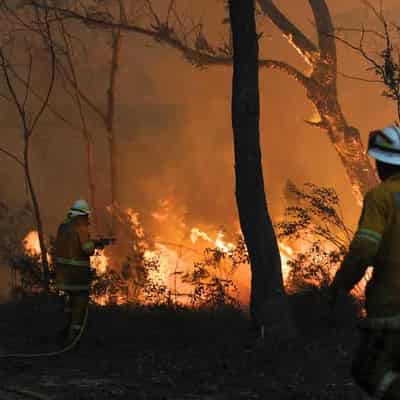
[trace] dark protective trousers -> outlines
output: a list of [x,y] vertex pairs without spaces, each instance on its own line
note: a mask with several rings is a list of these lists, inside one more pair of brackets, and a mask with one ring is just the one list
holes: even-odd
[[355,355],[352,368],[352,373],[356,383],[360,386],[371,396],[376,399],[393,400],[400,400],[400,331],[360,329],[360,343]]
[[67,294],[69,299],[68,303],[65,308],[66,317],[68,325],[68,340],[72,341],[82,328],[84,322],[89,300],[89,291],[91,279],[91,272],[89,267],[75,266],[60,264],[56,264],[56,286]]

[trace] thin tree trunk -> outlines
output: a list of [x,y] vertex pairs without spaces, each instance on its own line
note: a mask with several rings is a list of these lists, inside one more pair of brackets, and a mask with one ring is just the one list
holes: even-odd
[[66,52],[66,56],[71,74],[70,80],[72,84],[82,126],[82,134],[86,144],[87,156],[87,175],[88,179],[90,200],[92,212],[91,214],[92,218],[92,222],[95,232],[98,225],[98,218],[97,201],[95,180],[94,167],[94,150],[93,137],[87,127],[86,119],[82,105],[79,84],[74,64],[71,53],[69,40],[66,33],[64,24],[62,20],[60,20],[60,30],[63,37]]
[[256,33],[254,10],[254,0],[230,0],[229,4],[234,54],[232,100],[232,121],[234,141],[236,185],[236,197],[241,227],[248,250],[251,263],[251,293],[250,306],[252,318],[256,325],[278,330],[286,336],[293,334],[293,327],[286,295],[284,290],[280,257],[277,242],[267,207],[264,185],[259,137],[259,92],[258,69],[258,41]]
[[43,277],[43,287],[45,292],[47,293],[49,289],[49,268],[47,258],[47,250],[44,238],[42,221],[41,217],[39,204],[37,198],[34,188],[30,173],[29,154],[29,146],[30,140],[29,135],[25,135],[24,142],[24,166],[25,174],[33,206],[34,213],[36,221],[37,228],[39,241],[41,252],[41,258]]
[[89,184],[90,202],[92,211],[91,216],[92,214],[92,222],[95,230],[98,226],[97,202],[96,195],[96,191],[94,171],[94,148],[93,141],[90,135],[85,135],[86,146],[87,154],[87,173]]
[[106,123],[106,127],[108,136],[109,150],[110,174],[111,196],[111,232],[115,235],[116,221],[116,216],[115,212],[118,201],[117,193],[118,183],[118,172],[116,162],[117,162],[116,149],[116,141],[114,129],[115,105],[115,88],[120,52],[121,38],[121,34],[119,30],[112,33],[112,55],[110,73],[110,84],[107,92],[108,104]]

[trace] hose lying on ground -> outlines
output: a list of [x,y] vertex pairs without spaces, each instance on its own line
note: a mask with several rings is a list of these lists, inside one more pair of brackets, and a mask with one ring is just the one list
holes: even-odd
[[81,338],[83,333],[86,326],[88,314],[88,305],[85,311],[84,319],[80,330],[78,334],[71,343],[70,343],[65,347],[59,350],[51,352],[43,353],[20,353],[0,354],[0,359],[9,358],[31,358],[48,357],[60,355],[69,351],[73,349],[77,345]]
[[19,389],[12,387],[4,386],[0,386],[0,391],[3,391],[9,393],[21,395],[25,396],[26,398],[40,400],[50,400],[53,398],[46,395],[41,394],[28,390],[23,389]]

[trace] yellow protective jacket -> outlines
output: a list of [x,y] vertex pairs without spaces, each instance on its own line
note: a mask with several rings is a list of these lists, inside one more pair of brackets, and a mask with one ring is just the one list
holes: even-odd
[[400,174],[396,174],[387,179],[366,194],[358,228],[350,247],[349,251],[335,277],[332,287],[347,293],[363,276],[368,266],[373,266],[373,275],[367,286],[366,293],[366,310],[369,318],[378,318],[400,314]]
[[67,218],[65,222],[60,225],[58,229],[55,245],[56,279],[56,285],[61,290],[87,290],[90,284],[90,256],[94,254],[95,245],[89,236],[89,226],[86,218],[78,216],[73,218]]

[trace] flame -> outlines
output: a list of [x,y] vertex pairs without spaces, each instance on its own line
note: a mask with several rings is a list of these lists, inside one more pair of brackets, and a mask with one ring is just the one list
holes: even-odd
[[171,278],[176,268],[176,260],[178,256],[176,252],[170,249],[165,245],[157,243],[155,244],[156,250],[152,251],[146,250],[144,255],[145,259],[151,261],[151,260],[158,261],[159,265],[158,269],[153,271],[149,271],[149,277],[150,281],[160,285],[164,285],[171,289]]
[[196,228],[192,228],[190,236],[192,243],[196,243],[199,238],[209,242],[212,242],[212,240],[207,234],[207,233],[201,231],[200,229]]
[[220,231],[219,233],[218,231],[217,237],[214,242],[216,247],[218,250],[227,254],[231,254],[233,250],[234,250],[236,246],[232,243],[227,243],[223,241],[224,233]]
[[[139,213],[128,207],[125,211],[131,229],[136,235],[144,249],[144,259],[148,261],[154,260],[159,268],[148,271],[148,278],[153,284],[165,286],[171,294],[183,304],[187,304],[192,288],[190,284],[182,282],[178,275],[193,272],[193,265],[204,252],[204,247],[212,247],[225,254],[232,255],[235,249],[235,244],[225,240],[225,233],[221,230],[209,232],[194,227],[190,230],[189,238],[192,246],[188,246],[182,241],[178,244],[174,244],[172,240],[168,238],[168,242],[163,242],[159,237],[155,237],[155,242],[150,245],[140,221]],[[306,235],[297,241],[289,244],[278,241],[278,246],[281,259],[283,280],[286,288],[289,290],[287,280],[291,267],[289,262],[297,252],[305,252],[314,241],[312,236]],[[239,301],[243,304],[247,304],[250,287],[250,268],[238,268],[233,274],[229,267],[229,260],[222,260],[218,272],[224,280],[228,276],[239,289]],[[98,305],[116,304],[125,304],[129,299],[129,290],[126,294],[121,288],[121,293],[106,294],[92,298]],[[106,273],[112,261],[106,254],[104,250],[97,250],[95,255],[91,257],[91,265],[95,268],[98,275]],[[178,223],[174,225],[169,221],[172,215],[168,214],[168,223],[164,222],[167,214],[160,214],[156,212],[151,215],[168,228],[166,237],[179,237],[179,232],[186,228]],[[23,240],[26,254],[40,255],[40,249],[37,231],[30,231]],[[366,283],[361,283],[357,291],[357,297],[363,297],[359,295]],[[128,288],[133,288],[133,283],[127,282]],[[167,201],[164,205],[164,210],[168,207]],[[139,301],[143,301],[139,294]],[[173,226],[176,230],[171,229]]]
[[309,66],[311,68],[307,72],[308,75],[311,75],[314,64],[319,55],[315,52],[311,52],[305,51],[303,49],[296,45],[295,41],[293,40],[293,36],[290,32],[289,34],[283,34],[284,37],[288,42],[296,51],[301,57]]
[[[27,255],[34,257],[41,256],[41,251],[39,238],[38,231],[36,230],[32,230],[27,234],[23,240],[24,250]],[[51,263],[51,257],[48,253],[47,255],[47,259],[48,263]]]
[[287,245],[282,242],[278,242],[278,246],[280,254],[282,269],[282,274],[284,283],[286,283],[287,278],[289,274],[290,270],[289,262],[292,255],[293,256],[294,255],[294,251],[291,247]]
[[159,202],[159,209],[151,213],[152,217],[159,222],[164,222],[168,219],[169,215],[170,204],[170,200],[166,199],[164,199]]
[[217,236],[213,241],[210,236],[206,233],[195,227],[196,228],[192,228],[190,236],[191,241],[195,244],[198,240],[200,238],[206,241],[214,244],[217,250],[230,255],[235,248],[235,244],[229,242],[228,243],[223,240],[224,236],[224,234],[222,231],[218,231]]
[[109,260],[107,256],[104,254],[104,250],[96,250],[96,252],[90,259],[91,266],[95,268],[96,269],[96,273],[101,275],[107,272],[107,268],[109,264]]
[[32,230],[27,234],[23,240],[24,247],[26,255],[27,254],[33,256],[38,256],[41,254],[41,250],[40,245],[38,232],[36,230]]

